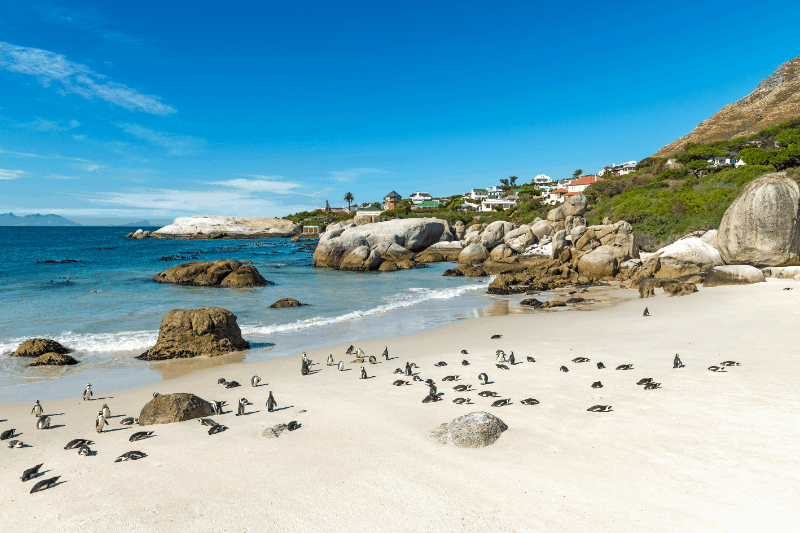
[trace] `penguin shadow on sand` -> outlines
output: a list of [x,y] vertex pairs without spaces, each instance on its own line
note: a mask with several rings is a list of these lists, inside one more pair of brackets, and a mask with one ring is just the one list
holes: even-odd
[[[47,428],[50,429],[55,429],[63,427],[65,427],[65,424],[58,424],[52,425],[52,424]],[[46,415],[47,417],[51,417],[62,416],[66,413],[58,413],[56,414],[50,414]]]
[[291,406],[287,406],[279,408],[275,408],[272,412],[276,412],[288,409],[294,408],[294,406],[292,404]]

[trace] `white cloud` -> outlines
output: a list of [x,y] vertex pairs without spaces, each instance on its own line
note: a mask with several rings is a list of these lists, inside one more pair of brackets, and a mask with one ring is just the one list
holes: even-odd
[[20,170],[14,170],[0,169],[0,180],[9,180],[16,179],[27,174],[27,172]]
[[349,182],[358,177],[364,174],[385,173],[389,173],[386,170],[370,168],[353,168],[339,171],[327,172],[334,180],[341,182]]
[[134,124],[115,124],[128,134],[147,141],[152,144],[167,149],[166,155],[172,155],[176,156],[197,154],[204,146],[206,141],[199,137],[184,135],[176,135]]
[[281,176],[270,176],[248,175],[249,177],[256,178],[251,180],[241,178],[223,181],[214,182],[210,182],[210,184],[236,189],[253,192],[267,192],[277,194],[289,194],[297,192],[293,190],[302,187],[302,185],[288,181],[281,181],[285,179]]
[[100,99],[122,107],[131,111],[139,111],[159,115],[169,115],[175,113],[176,109],[161,102],[160,97],[143,94],[123,84],[107,80],[105,76],[95,72],[87,66],[69,60],[64,55],[40,49],[18,46],[0,41],[0,68],[12,72],[35,76],[45,88],[57,84],[60,91],[79,95],[89,100]]
[[58,120],[47,120],[40,117],[37,117],[30,122],[21,123],[17,122],[12,122],[11,125],[16,128],[27,129],[35,131],[66,131],[80,126],[79,122],[75,120],[71,120],[63,123]]

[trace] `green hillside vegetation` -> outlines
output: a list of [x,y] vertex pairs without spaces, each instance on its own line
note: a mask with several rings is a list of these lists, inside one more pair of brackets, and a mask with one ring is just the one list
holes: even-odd
[[[797,181],[800,164],[800,119],[794,119],[747,137],[726,141],[719,141],[701,145],[689,144],[684,152],[675,157],[680,168],[668,168],[667,159],[647,158],[639,163],[635,172],[629,175],[610,177],[590,185],[584,192],[592,207],[587,217],[591,224],[599,224],[604,217],[631,222],[636,233],[651,235],[656,241],[663,242],[693,230],[718,228],[724,213],[745,184],[766,173],[785,170]],[[727,165],[714,168],[705,159],[732,155],[748,164],[737,168]]]

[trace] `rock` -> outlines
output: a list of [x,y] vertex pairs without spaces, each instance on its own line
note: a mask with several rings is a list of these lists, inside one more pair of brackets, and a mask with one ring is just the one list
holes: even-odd
[[421,265],[418,265],[413,261],[406,259],[407,260],[403,260],[396,263],[398,269],[411,269],[416,268]]
[[[416,260],[423,263],[431,263],[444,262],[448,260],[443,254],[429,249],[422,252],[416,256]],[[456,253],[456,260],[458,256]]]
[[519,289],[515,288],[511,285],[515,280],[514,276],[507,274],[499,274],[492,281],[489,286],[487,291],[489,294],[500,295],[507,295],[525,293],[525,289]]
[[72,351],[66,348],[56,341],[50,339],[34,338],[23,341],[11,356],[16,357],[38,357],[49,353],[62,354],[66,354]]
[[[396,262],[402,261],[408,259],[413,259],[414,253],[394,243],[387,245],[385,243],[381,243],[373,249],[378,252],[383,260],[387,261]],[[427,249],[433,248],[431,246]]]
[[705,287],[712,287],[726,285],[741,285],[765,282],[766,280],[762,271],[750,265],[726,265],[712,268],[708,274],[703,285]]
[[551,258],[558,258],[564,250],[566,246],[566,230],[559,230],[553,237],[551,251]]
[[549,211],[547,216],[547,220],[553,222],[564,221],[568,215],[581,216],[587,211],[588,205],[586,198],[583,194],[575,194],[577,195],[567,197],[561,205]]
[[397,263],[390,261],[384,261],[384,262],[379,265],[381,266],[377,269],[382,272],[391,272],[396,271],[398,270]]
[[462,245],[465,247],[474,244],[481,244],[481,234],[478,232],[469,232],[464,237]]
[[619,262],[615,252],[611,246],[600,246],[592,251],[582,255],[578,261],[577,267],[580,274],[592,280],[599,280],[608,277],[612,277],[617,274]]
[[657,251],[660,265],[656,277],[663,278],[675,278],[685,275],[700,272],[707,272],[715,266],[725,265],[719,252],[700,238],[694,237],[680,240]]
[[765,277],[781,279],[798,279],[797,276],[800,276],[800,266],[792,266],[788,267],[771,267],[763,268],[762,271]]
[[165,226],[154,232],[154,234],[179,236],[190,235],[207,235],[225,233],[231,235],[246,235],[250,236],[261,235],[291,235],[302,233],[302,225],[289,220],[273,218],[253,217],[198,216],[176,218],[172,225]]
[[534,307],[532,308],[538,309],[542,307],[544,303],[535,298],[528,298],[528,299],[521,300],[520,305]]
[[464,277],[465,275],[462,271],[456,268],[457,269],[447,269],[443,274],[443,276],[448,277]]
[[149,401],[142,409],[139,415],[139,426],[179,422],[192,419],[210,416],[214,414],[213,405],[193,394],[187,393],[174,393],[172,394],[163,394]]
[[283,298],[270,305],[269,308],[276,309],[276,308],[299,307],[306,305],[294,299],[290,298]]
[[249,349],[249,343],[242,338],[241,331],[236,322],[237,317],[229,311],[218,307],[208,307],[197,309],[178,309],[169,311],[162,319],[157,342],[155,346],[136,358],[144,360],[157,360],[203,356],[217,356],[234,351]]
[[514,226],[511,222],[503,221],[495,221],[488,225],[485,230],[481,234],[481,242],[485,248],[490,250],[502,242],[503,242],[505,235],[513,230]]
[[354,249],[345,256],[338,267],[343,270],[360,271],[369,271],[377,269],[382,261],[380,254],[375,250],[370,250],[369,246],[363,245]]
[[522,253],[530,246],[539,241],[528,226],[524,225],[511,231],[505,235],[503,243],[516,253]]
[[472,264],[481,263],[489,258],[489,253],[485,247],[481,244],[471,244],[473,245],[466,246],[460,253],[458,257],[458,262],[461,264]]
[[263,437],[270,438],[278,438],[284,431],[288,431],[288,427],[287,424],[283,424],[281,423],[265,429],[261,434]]
[[453,241],[449,242],[440,242],[436,243],[417,255],[417,261],[428,263],[448,261],[457,261],[458,256],[463,248],[463,245],[458,241]]
[[463,264],[456,268],[463,273],[467,277],[484,277],[488,275],[481,266],[476,267],[469,264]]
[[602,222],[603,225],[609,225],[613,223],[609,217],[604,217],[603,221]]
[[451,444],[463,448],[474,448],[483,447],[493,444],[508,427],[502,420],[487,412],[473,412],[455,419],[448,424],[444,424],[430,433],[431,437],[436,439],[439,444]]
[[57,366],[74,365],[79,362],[69,355],[50,352],[41,355],[32,362],[29,366],[35,366],[50,365]]
[[664,292],[670,296],[681,296],[691,294],[697,292],[697,286],[693,283],[684,282],[677,280],[675,280],[663,285]]
[[454,229],[456,237],[459,241],[463,239],[465,235],[466,231],[466,227],[463,221],[459,220],[454,224]]
[[250,265],[245,266],[238,261],[231,259],[206,262],[196,262],[180,264],[156,275],[153,280],[160,283],[169,283],[183,285],[214,287],[258,287],[275,284],[263,278],[255,267]]
[[504,244],[498,244],[490,253],[490,258],[493,260],[500,260],[509,258],[514,256],[515,252],[511,248]]
[[787,266],[800,264],[800,190],[796,182],[783,173],[775,173],[762,176],[748,183],[726,211],[722,219],[717,237],[717,243],[722,259],[727,263],[733,265],[750,265],[758,267]]
[[718,230],[714,229],[706,232],[702,235],[701,240],[713,248],[719,250],[717,242],[718,234]]
[[546,244],[541,241],[547,237],[551,237],[555,233],[556,229],[555,225],[546,220],[541,220],[533,223],[530,227],[532,232],[540,244]]
[[434,251],[450,251],[455,250],[459,251],[463,249],[462,244],[458,241],[442,241],[433,244],[425,250]]
[[587,226],[582,225],[573,228],[570,233],[570,239],[573,247],[575,247],[577,242],[579,241],[588,230]]

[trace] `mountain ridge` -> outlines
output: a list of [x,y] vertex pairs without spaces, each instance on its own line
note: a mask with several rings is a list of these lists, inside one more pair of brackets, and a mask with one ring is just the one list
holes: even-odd
[[42,215],[38,214],[19,216],[9,212],[0,214],[0,226],[44,226],[81,227],[82,225],[76,222],[70,220],[59,215],[51,214]]

